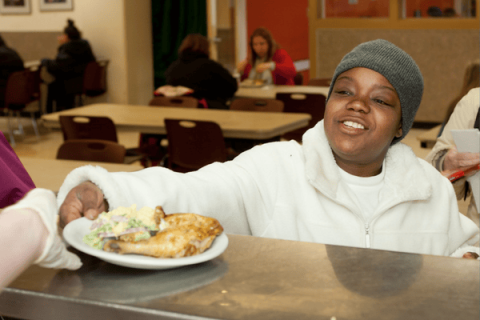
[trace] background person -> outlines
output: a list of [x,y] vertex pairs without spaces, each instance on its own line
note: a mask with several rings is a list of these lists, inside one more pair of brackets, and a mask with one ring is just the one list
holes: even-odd
[[208,165],[197,171],[184,174],[174,172],[165,168],[153,167],[131,173],[111,173],[100,167],[85,166],[76,169],[67,176],[58,193],[61,222],[65,224],[83,216],[94,218],[105,208],[104,198],[111,208],[132,205],[154,207],[161,204],[166,212],[191,212],[217,218],[227,233],[251,235],[262,237],[425,254],[462,256],[463,252],[456,249],[478,251],[478,247],[466,247],[478,238],[478,228],[472,221],[459,213],[456,198],[450,183],[434,168],[422,159],[418,159],[409,147],[398,142],[405,137],[412,126],[423,92],[423,78],[417,65],[407,53],[384,39],[362,43],[345,56],[337,67],[333,76],[324,119],[304,134],[302,144],[292,141],[266,143],[244,152],[232,161]]
[[165,73],[167,85],[187,87],[193,90],[192,96],[200,100],[205,99],[208,108],[215,109],[228,109],[227,101],[232,98],[238,87],[236,79],[223,66],[209,58],[210,53],[208,40],[202,34],[189,34],[183,41],[178,50],[179,58],[169,66]]
[[22,59],[17,52],[13,49],[8,47],[0,35],[0,108],[4,108],[5,104],[5,93],[7,81],[10,74],[14,72],[24,70],[24,63]]
[[255,29],[250,38],[250,57],[240,62],[237,67],[237,71],[241,74],[241,80],[247,79],[259,79],[263,80],[265,84],[288,85],[294,85],[294,78],[296,74],[296,70],[291,58],[285,50],[280,48],[273,38],[270,32],[266,28],[262,28]]
[[58,40],[60,45],[57,55],[55,59],[42,59],[42,64],[50,74],[54,76],[55,80],[48,85],[48,93],[46,109],[47,114],[53,112],[53,101],[56,101],[56,111],[73,108],[74,106],[75,93],[82,89],[83,81],[83,74],[88,63],[96,60],[88,41],[81,38],[81,34],[74,24],[73,20],[68,19],[63,35],[59,36]]
[[[426,158],[436,169],[442,172],[447,176],[457,170],[464,170],[480,163],[480,157],[479,153],[458,152],[450,130],[457,130],[479,128],[480,122],[480,88],[473,88],[458,103],[445,126],[442,135],[438,137],[436,143]],[[458,199],[465,199],[472,194],[471,187],[467,181],[466,176],[454,182],[453,185]],[[472,195],[467,211],[466,216],[473,220],[479,226],[479,215],[474,197]]]

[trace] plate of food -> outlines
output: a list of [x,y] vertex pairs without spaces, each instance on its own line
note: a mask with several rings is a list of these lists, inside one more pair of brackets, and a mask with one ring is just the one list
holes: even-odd
[[249,88],[257,88],[266,85],[265,81],[262,79],[246,79],[240,83],[240,87]]
[[160,206],[153,209],[145,207],[137,211],[135,204],[131,207],[120,207],[109,212],[104,212],[95,220],[81,218],[73,221],[66,226],[63,232],[63,236],[66,242],[76,249],[110,263],[127,267],[143,269],[168,269],[200,263],[216,258],[224,252],[228,245],[228,239],[224,232],[222,227],[216,219],[191,213],[165,214]]

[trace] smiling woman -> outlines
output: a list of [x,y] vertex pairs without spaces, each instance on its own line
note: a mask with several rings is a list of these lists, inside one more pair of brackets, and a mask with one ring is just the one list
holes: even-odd
[[212,164],[187,174],[176,173],[164,168],[154,167],[132,173],[110,173],[99,167],[81,167],[69,174],[59,191],[60,217],[66,223],[86,212],[98,211],[89,207],[89,192],[105,198],[111,208],[134,204],[153,207],[160,205],[168,212],[192,212],[216,218],[222,225],[226,233],[251,235],[263,237],[426,254],[462,256],[465,251],[478,251],[478,247],[467,247],[474,242],[479,230],[473,222],[458,212],[457,201],[450,183],[432,166],[416,157],[410,148],[399,142],[408,132],[420,103],[423,89],[422,76],[415,62],[406,52],[386,40],[376,40],[359,45],[343,58],[333,76],[324,119],[304,134],[302,144],[292,141],[266,143],[244,152],[231,161]]

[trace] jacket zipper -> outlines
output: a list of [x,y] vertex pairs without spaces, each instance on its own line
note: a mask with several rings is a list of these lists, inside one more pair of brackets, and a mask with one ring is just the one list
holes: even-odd
[[370,248],[370,239],[369,228],[369,224],[367,223],[365,223],[365,246],[366,248]]

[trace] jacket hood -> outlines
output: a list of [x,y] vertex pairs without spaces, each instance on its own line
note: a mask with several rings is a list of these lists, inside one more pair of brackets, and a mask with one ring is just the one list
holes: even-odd
[[[395,197],[399,203],[404,201],[423,200],[429,198],[432,192],[432,186],[420,161],[409,147],[401,143],[390,146],[384,162],[385,178],[385,185],[393,191],[392,197]],[[321,192],[333,199],[337,199],[339,185],[341,181],[339,169],[334,158],[333,152],[330,147],[324,129],[324,121],[322,120],[304,134],[302,147],[305,157],[306,178],[311,184]]]

